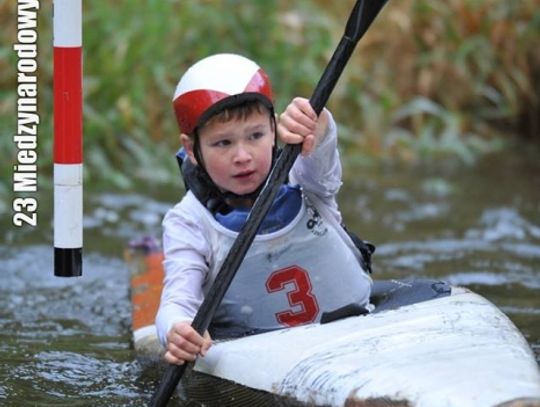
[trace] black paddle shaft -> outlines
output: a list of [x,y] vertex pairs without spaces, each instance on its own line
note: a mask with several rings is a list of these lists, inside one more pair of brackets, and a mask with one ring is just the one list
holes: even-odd
[[[201,305],[192,323],[193,328],[201,335],[207,330],[224,296],[255,237],[260,225],[268,212],[280,187],[285,181],[290,170],[301,150],[301,144],[295,144],[285,146],[268,178],[267,182],[256,200],[245,223],[234,242],[218,273],[214,282]],[[318,116],[324,107],[357,43],[367,30],[387,0],[357,0],[348,20],[344,33],[334,53],[309,100]],[[150,405],[154,407],[166,405],[187,368],[191,369],[193,363],[186,363],[182,365],[169,365],[163,376],[159,387],[153,395]]]

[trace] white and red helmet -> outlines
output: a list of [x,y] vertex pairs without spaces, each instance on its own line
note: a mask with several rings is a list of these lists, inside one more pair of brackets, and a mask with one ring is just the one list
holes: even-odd
[[173,99],[173,103],[176,116],[181,132],[188,135],[192,134],[196,127],[209,118],[212,114],[225,107],[234,105],[249,99],[260,100],[271,109],[272,103],[272,92],[270,82],[266,73],[253,61],[240,55],[223,53],[212,55],[199,61],[189,68],[179,81]]

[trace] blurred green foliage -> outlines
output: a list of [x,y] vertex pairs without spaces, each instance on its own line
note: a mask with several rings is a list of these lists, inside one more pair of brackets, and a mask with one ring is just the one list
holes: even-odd
[[[428,161],[445,157],[456,158],[468,163],[519,135],[537,144],[540,140],[540,0],[398,0],[387,4],[356,50],[328,104],[339,124],[344,161],[368,163],[381,160]],[[353,2],[258,0],[187,1],[175,0],[84,0],[84,140],[85,182],[104,183],[127,189],[135,182],[161,183],[177,182],[174,154],[179,144],[170,98],[178,80],[187,67],[200,58],[216,52],[237,52],[252,58],[266,69],[273,81],[278,112],[295,95],[309,96],[340,37]],[[0,163],[2,174],[9,174],[15,157],[12,137],[15,126],[16,87],[15,78],[16,56],[12,50],[16,35],[16,1],[0,0],[0,22],[3,26],[0,53],[0,112],[2,116],[0,150],[12,152]],[[41,118],[39,141],[40,175],[52,172],[52,8],[50,2],[40,2],[39,19],[39,107]]]

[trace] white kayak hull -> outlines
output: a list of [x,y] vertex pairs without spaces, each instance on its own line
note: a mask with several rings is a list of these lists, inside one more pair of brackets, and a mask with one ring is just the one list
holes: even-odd
[[540,399],[540,378],[539,367],[526,341],[508,318],[487,300],[467,290],[455,289],[452,295],[366,316],[352,317],[324,325],[311,325],[243,338],[218,344],[196,364],[196,370],[252,388],[274,393],[315,405],[345,406],[357,401],[379,399],[406,401],[411,405],[419,407],[454,406],[493,406],[520,398]]
[[[392,304],[391,308],[366,315],[349,317],[326,324],[313,324],[230,340],[216,341],[206,356],[197,361],[192,384],[196,391],[190,391],[190,381],[185,381],[184,392],[210,406],[247,406],[298,405],[321,406],[406,406],[427,407],[540,406],[540,369],[532,351],[523,336],[506,315],[484,298],[464,288],[452,287],[451,292],[436,298],[406,305]],[[144,309],[150,298],[160,294],[150,281],[159,281],[159,276],[148,277],[156,272],[148,264],[160,264],[159,257],[152,263],[147,256],[145,267],[138,267],[139,275],[132,276],[134,315],[134,348],[142,361],[157,360],[161,351],[153,325],[148,322],[154,310]]]

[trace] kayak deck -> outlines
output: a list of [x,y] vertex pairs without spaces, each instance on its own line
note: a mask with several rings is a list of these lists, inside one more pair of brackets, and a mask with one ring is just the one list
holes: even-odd
[[[509,319],[489,301],[468,290],[433,281],[393,281],[376,283],[373,298],[377,311],[365,316],[355,316],[324,324],[313,324],[230,340],[216,341],[205,358],[199,358],[182,396],[203,402],[207,405],[232,406],[372,406],[482,406],[513,405],[540,406],[540,372],[536,361],[525,339]],[[141,360],[157,361],[162,351],[156,337],[154,320],[159,302],[163,272],[161,268],[162,254],[157,250],[146,250],[143,254],[132,251],[129,261],[132,272],[133,333],[134,347]]]

